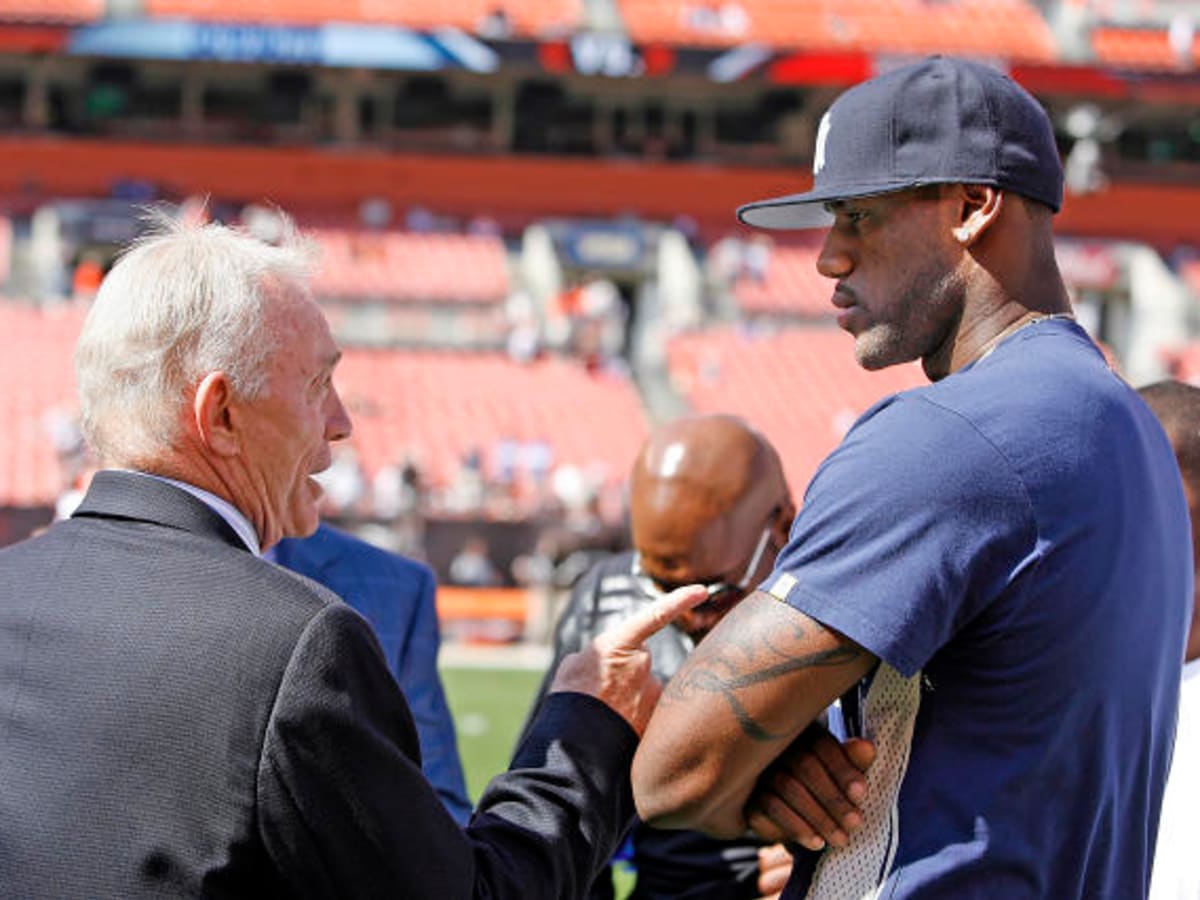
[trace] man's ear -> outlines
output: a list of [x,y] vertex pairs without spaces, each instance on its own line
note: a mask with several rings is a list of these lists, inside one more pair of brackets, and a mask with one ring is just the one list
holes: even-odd
[[959,184],[961,203],[959,210],[959,224],[953,228],[954,237],[966,248],[971,247],[988,229],[998,217],[1002,208],[1004,195],[1002,191],[988,185]]
[[235,456],[240,450],[241,437],[235,426],[231,410],[235,397],[232,384],[227,374],[219,371],[207,374],[197,387],[192,402],[193,421],[200,440],[205,448],[221,456]]

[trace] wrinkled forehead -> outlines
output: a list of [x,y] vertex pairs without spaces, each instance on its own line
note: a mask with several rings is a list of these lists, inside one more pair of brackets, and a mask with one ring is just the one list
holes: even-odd
[[273,345],[272,357],[283,357],[307,370],[315,370],[336,365],[341,353],[324,314],[304,282],[278,280],[270,284],[264,284],[264,317],[269,339]]

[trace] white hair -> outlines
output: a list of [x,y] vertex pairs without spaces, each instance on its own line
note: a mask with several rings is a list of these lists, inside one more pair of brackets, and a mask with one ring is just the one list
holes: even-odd
[[302,239],[284,215],[284,238],[279,247],[266,244],[239,230],[216,224],[187,223],[156,212],[150,232],[131,245],[105,278],[84,323],[75,356],[82,429],[87,440],[106,464],[131,465],[172,448],[179,436],[182,408],[191,389],[210,372],[226,372],[236,393],[251,400],[263,393],[266,382],[266,363],[276,342],[266,325],[267,292],[281,280],[306,284],[315,258],[315,247]]

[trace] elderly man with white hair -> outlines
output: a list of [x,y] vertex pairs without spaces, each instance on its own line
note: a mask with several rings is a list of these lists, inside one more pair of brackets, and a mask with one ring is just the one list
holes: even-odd
[[561,897],[583,891],[633,817],[628,765],[659,691],[641,642],[704,595],[685,588],[570,659],[511,771],[493,781],[468,829],[459,829],[421,773],[417,730],[366,621],[322,587],[257,558],[283,537],[310,534],[317,526],[320,488],[311,476],[330,464],[330,443],[348,437],[352,425],[332,381],[340,352],[306,284],[311,255],[293,235],[274,247],[226,227],[163,224],[119,260],[94,301],[78,345],[77,366],[84,430],[103,464],[76,514],[40,537],[0,551],[0,884],[8,897],[296,896]]

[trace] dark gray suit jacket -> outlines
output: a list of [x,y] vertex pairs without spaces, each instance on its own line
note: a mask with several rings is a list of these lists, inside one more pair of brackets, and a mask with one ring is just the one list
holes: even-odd
[[436,606],[436,582],[432,571],[422,564],[374,546],[354,536],[323,524],[308,538],[282,540],[266,557],[329,588],[371,624],[389,667],[401,689],[414,720],[422,752],[422,770],[453,817],[464,825],[472,814],[457,746],[455,728],[437,668],[440,637]]
[[325,588],[253,557],[223,520],[197,499],[169,484],[135,474],[101,471],[76,515],[40,537],[0,551],[0,895],[18,897],[302,896],[307,897],[569,897],[582,895],[634,813],[627,773],[637,739],[627,724],[597,700],[574,694],[553,695],[509,771],[492,782],[467,830],[457,827],[423,776],[413,721],[366,622]]

